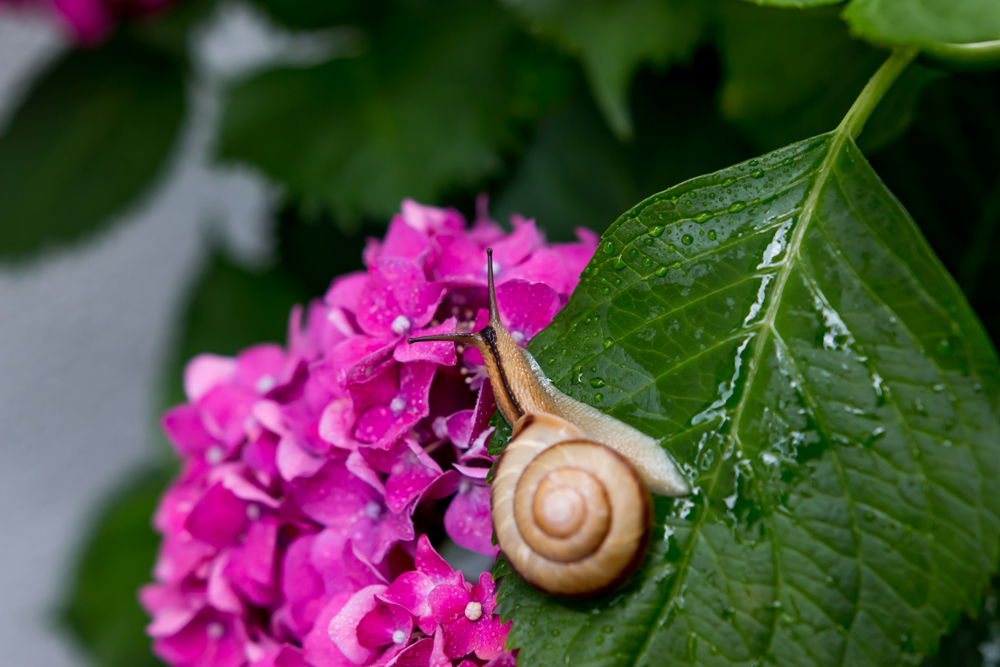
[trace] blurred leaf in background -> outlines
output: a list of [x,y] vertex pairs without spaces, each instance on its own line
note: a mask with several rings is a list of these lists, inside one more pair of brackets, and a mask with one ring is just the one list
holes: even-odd
[[675,62],[683,62],[692,54],[705,29],[713,3],[709,2],[696,3],[685,0],[642,0],[622,3],[611,0],[520,0],[509,5],[543,37],[553,38],[569,51],[578,55],[588,76],[596,101],[614,132],[621,138],[629,138],[634,131],[628,103],[631,81],[639,66],[647,62],[663,68]]
[[138,587],[148,583],[159,541],[151,526],[151,518],[163,491],[174,473],[174,466],[166,464],[130,475],[127,485],[115,492],[97,514],[100,518],[94,526],[78,558],[66,599],[59,614],[61,623],[72,635],[97,666],[105,667],[151,667],[162,664],[150,653],[150,641],[143,630],[148,621],[137,600]]
[[338,59],[314,67],[275,69],[238,86],[232,93],[222,126],[222,157],[249,161],[286,186],[290,195],[308,205],[320,205],[332,211],[339,223],[351,229],[362,215],[387,218],[405,197],[435,203],[453,187],[472,187],[503,169],[502,151],[517,144],[519,123],[536,117],[551,105],[546,98],[557,100],[572,77],[556,60],[546,64],[544,52],[517,27],[512,16],[488,0],[455,0],[447,2],[408,3],[371,30],[369,51],[362,56]]
[[69,52],[56,63],[33,88],[0,138],[0,259],[23,259],[47,248],[73,242],[108,224],[143,193],[161,170],[175,142],[185,108],[182,68],[178,61],[138,43],[120,39],[95,50]]

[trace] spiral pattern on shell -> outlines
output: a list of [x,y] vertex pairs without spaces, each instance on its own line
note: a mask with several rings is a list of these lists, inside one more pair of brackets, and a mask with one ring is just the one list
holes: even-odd
[[607,446],[584,439],[578,428],[557,416],[532,412],[515,423],[514,435],[499,461],[491,489],[492,515],[497,542],[511,566],[529,583],[552,594],[573,597],[589,596],[614,588],[639,568],[651,533],[652,505],[648,488],[628,461]]

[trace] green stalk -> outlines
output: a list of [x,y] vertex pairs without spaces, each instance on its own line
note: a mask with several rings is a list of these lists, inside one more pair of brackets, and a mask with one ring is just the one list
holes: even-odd
[[918,50],[911,48],[896,48],[871,78],[843,119],[838,127],[837,132],[848,132],[855,141],[861,133],[866,122],[888,90],[918,54]]

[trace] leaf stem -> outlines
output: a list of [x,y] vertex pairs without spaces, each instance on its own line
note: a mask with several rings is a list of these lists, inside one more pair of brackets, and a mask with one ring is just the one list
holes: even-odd
[[892,85],[918,54],[918,50],[911,48],[896,48],[871,78],[837,128],[837,132],[848,132],[856,140],[862,131],[867,120]]
[[964,44],[946,43],[938,43],[925,46],[921,48],[921,60],[932,66],[953,71],[963,71],[986,70],[1000,67],[1000,40]]

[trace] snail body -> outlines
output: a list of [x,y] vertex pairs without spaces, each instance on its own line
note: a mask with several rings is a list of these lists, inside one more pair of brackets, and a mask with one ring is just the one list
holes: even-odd
[[651,437],[598,410],[568,396],[556,389],[530,354],[520,348],[501,322],[496,302],[491,256],[488,250],[489,323],[479,332],[410,338],[410,342],[450,340],[475,346],[482,354],[500,412],[513,429],[512,437],[497,464],[491,488],[491,515],[498,544],[513,568],[528,582],[552,594],[581,598],[606,591],[625,581],[641,563],[650,537],[652,521],[651,493],[676,497],[690,493],[689,485],[665,450]]

